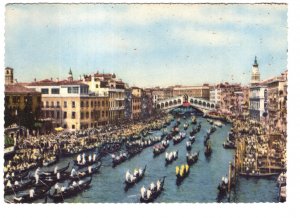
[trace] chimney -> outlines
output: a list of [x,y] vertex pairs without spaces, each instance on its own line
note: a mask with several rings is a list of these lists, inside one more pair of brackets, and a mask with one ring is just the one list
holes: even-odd
[[34,82],[36,82],[36,78],[34,78]]
[[80,74],[79,76],[79,80],[81,81],[82,80],[82,76]]
[[51,81],[53,81],[53,78],[51,76]]
[[56,78],[56,82],[59,82],[59,78]]

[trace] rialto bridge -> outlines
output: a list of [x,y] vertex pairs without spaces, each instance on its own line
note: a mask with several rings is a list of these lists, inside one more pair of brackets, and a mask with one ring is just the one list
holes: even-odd
[[214,102],[208,101],[208,100],[196,97],[190,97],[186,95],[182,95],[184,96],[178,96],[170,98],[157,101],[155,105],[157,109],[165,110],[169,111],[175,108],[182,106],[190,106],[203,112],[208,112],[215,109],[216,108],[216,104]]

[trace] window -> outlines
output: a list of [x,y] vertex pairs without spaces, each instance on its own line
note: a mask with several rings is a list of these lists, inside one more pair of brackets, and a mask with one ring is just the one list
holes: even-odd
[[76,117],[76,112],[72,112],[72,119],[75,119]]
[[54,111],[51,111],[51,118],[54,118]]
[[93,105],[93,101],[91,101],[91,106],[93,109],[94,103]]
[[46,102],[46,108],[50,107],[49,106],[49,102],[47,100]]
[[100,85],[96,84],[96,88],[100,87],[98,86]]
[[60,111],[57,111],[57,119],[60,119]]
[[86,107],[89,107],[89,101],[86,101]]
[[98,101],[98,107],[100,107],[100,101]]
[[89,119],[89,112],[86,112],[86,119]]
[[67,117],[67,112],[64,112],[64,119],[68,118]]
[[79,93],[79,88],[77,87],[72,87],[72,93],[77,93],[75,94]]
[[82,101],[81,100],[80,107],[84,107],[84,102]]
[[72,93],[72,88],[70,87],[68,87],[68,93]]
[[72,101],[72,108],[75,108],[75,101]]
[[57,108],[61,107],[60,106],[60,102],[58,100],[56,103]]
[[60,89],[58,88],[52,88],[51,90],[51,94],[60,94]]
[[102,106],[104,107],[105,106],[105,102],[103,100],[102,102]]
[[46,111],[45,116],[47,119],[49,116],[49,111]]
[[53,109],[54,105],[54,102],[52,100],[51,102],[51,106]]
[[105,112],[103,110],[102,112],[102,117],[106,116],[105,115]]
[[67,108],[67,101],[64,101],[64,108]]
[[84,119],[84,113],[82,111],[80,114],[80,119]]
[[47,88],[42,88],[41,91],[42,94],[49,94],[49,89]]
[[72,125],[72,129],[75,129],[75,125]]

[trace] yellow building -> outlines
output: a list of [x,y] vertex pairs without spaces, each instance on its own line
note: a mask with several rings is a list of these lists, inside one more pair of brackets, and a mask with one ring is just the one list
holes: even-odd
[[[23,120],[26,122],[24,117],[19,117],[22,116],[29,116],[36,120],[39,118],[39,114],[41,105],[41,93],[38,92],[32,89],[30,89],[18,84],[12,84],[10,85],[5,85],[5,126],[11,125],[13,123],[17,123]],[[27,123],[21,123],[23,125],[27,126]]]
[[210,94],[210,88],[208,85],[205,85],[201,86],[177,86],[173,87],[173,96],[178,96],[187,95],[193,97],[197,97],[209,100]]

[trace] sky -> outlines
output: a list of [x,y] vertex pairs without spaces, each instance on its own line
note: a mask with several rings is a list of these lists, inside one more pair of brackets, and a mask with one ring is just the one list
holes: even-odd
[[5,66],[14,68],[15,78],[20,82],[54,78],[65,79],[71,67],[75,79],[84,74],[89,74],[97,72],[114,73],[125,82],[132,86],[147,87],[177,85],[199,85],[205,83],[215,83],[224,82],[248,84],[250,82],[252,66],[256,55],[258,61],[262,80],[278,75],[287,69],[287,50],[288,46],[287,37],[287,5],[281,4],[185,4],[36,4],[7,4],[5,15]]

